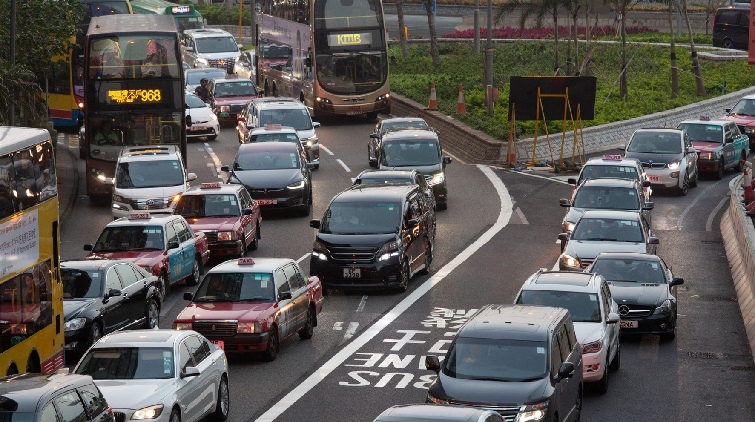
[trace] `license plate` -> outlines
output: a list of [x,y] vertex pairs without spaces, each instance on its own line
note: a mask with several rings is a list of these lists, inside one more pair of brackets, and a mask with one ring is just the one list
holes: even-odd
[[636,321],[626,321],[622,320],[620,324],[621,328],[638,328],[638,322]]
[[659,176],[648,176],[648,180],[652,182],[659,182]]
[[204,126],[194,126],[193,125],[192,130],[204,130],[208,127]]
[[219,116],[225,118],[225,117],[229,117],[229,113],[227,112],[221,112]]
[[212,343],[218,345],[223,351],[224,349],[224,341],[220,340],[211,340]]
[[362,114],[361,108],[357,106],[352,106],[348,108],[347,114],[352,115],[358,115]]
[[278,201],[276,200],[278,199],[259,199],[257,201],[259,205],[276,205]]
[[344,268],[343,271],[343,277],[346,279],[350,279],[361,278],[361,269],[359,268]]

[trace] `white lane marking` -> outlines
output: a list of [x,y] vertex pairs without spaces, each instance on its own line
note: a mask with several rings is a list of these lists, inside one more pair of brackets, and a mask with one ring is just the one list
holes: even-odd
[[210,147],[208,143],[204,143],[205,147],[205,149],[213,162],[214,163],[208,163],[209,166],[214,167],[218,176],[218,178],[221,178],[220,174],[221,172],[221,163],[218,157],[214,152],[212,148]]
[[333,329],[333,330],[337,331],[341,331],[343,328],[343,322],[335,322]]
[[273,421],[322,381],[331,373],[411,307],[418,300],[430,291],[453,271],[466,261],[504,228],[508,225],[513,212],[512,202],[506,187],[501,180],[488,166],[476,165],[491,182],[497,193],[500,201],[500,211],[496,223],[471,244],[428,279],[409,294],[377,321],[327,361],[257,419],[258,422]]
[[[569,183],[567,182],[554,177],[550,177],[539,175],[524,171],[507,171],[507,173],[514,174],[516,174],[543,179],[551,181],[558,183],[569,185]],[[504,170],[496,167],[491,167],[497,169],[502,170]]]
[[703,198],[708,191],[714,187],[722,182],[727,181],[731,178],[727,178],[719,181],[709,186],[705,189],[696,197],[694,199],[684,210],[680,215],[677,222],[677,230],[682,230],[682,224],[684,219],[693,206],[702,198]]
[[204,150],[204,148],[200,148],[202,147],[196,149],[200,152],[203,152]]
[[335,154],[329,149],[325,146],[321,144],[320,143],[320,148],[326,152],[328,154],[332,156]]
[[361,312],[363,311],[366,304],[366,301],[368,297],[366,294],[365,296],[363,296],[357,308],[356,312]]
[[350,322],[348,327],[344,335],[344,341],[352,338],[356,332],[357,328],[358,328],[359,324],[358,322]]
[[551,271],[559,271],[559,262],[557,261],[552,268]]
[[515,211],[521,220],[522,222],[522,224],[528,225],[529,223],[520,207],[517,207]]
[[355,184],[356,178],[351,178],[352,185],[354,182]]
[[310,256],[311,252],[305,254],[297,260],[296,261],[297,264],[301,263],[303,260]]
[[730,200],[729,196],[727,194],[727,196],[721,199],[721,200],[710,214],[707,220],[706,225],[706,232],[708,232],[712,231],[712,227],[713,221],[715,217],[723,206]]
[[351,172],[351,169],[340,159],[336,159],[337,162],[344,168],[346,172]]

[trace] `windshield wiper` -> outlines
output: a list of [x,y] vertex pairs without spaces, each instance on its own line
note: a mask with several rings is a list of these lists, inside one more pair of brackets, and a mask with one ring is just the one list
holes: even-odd
[[134,251],[158,251],[162,250],[161,248],[149,247],[145,247],[141,248],[132,248],[129,250]]
[[271,298],[267,297],[252,297],[254,298],[250,298],[240,299],[235,302],[248,302],[267,301],[271,301]]
[[506,382],[511,382],[508,380],[498,378],[486,377],[478,378],[476,377],[471,379],[476,380],[487,381]]
[[521,382],[529,382],[541,380],[544,377],[532,377],[530,378],[526,378],[518,381]]

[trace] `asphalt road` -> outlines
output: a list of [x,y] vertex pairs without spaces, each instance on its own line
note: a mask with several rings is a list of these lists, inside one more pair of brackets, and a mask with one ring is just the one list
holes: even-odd
[[[335,292],[327,297],[312,340],[290,339],[283,343],[277,360],[269,364],[247,356],[230,358],[231,421],[271,420],[266,416],[281,414],[276,420],[367,421],[394,404],[423,402],[432,373],[424,369],[424,355],[443,353],[453,332],[469,312],[486,304],[511,302],[523,281],[540,267],[551,268],[560,253],[556,240],[564,212],[557,199],[569,196],[572,187],[546,173],[543,177],[465,164],[456,160],[446,169],[450,195],[448,210],[439,212],[436,257],[431,275],[414,278],[404,295],[377,291],[354,293]],[[653,225],[661,241],[659,253],[686,282],[679,290],[679,323],[677,339],[661,343],[656,336],[622,337],[622,369],[612,374],[609,392],[603,396],[588,389],[585,399],[583,421],[628,421],[755,420],[755,373],[718,227],[732,174],[728,172],[724,181],[704,180],[685,198],[654,191]],[[358,118],[324,122],[318,133],[322,144],[334,155],[323,151],[320,169],[314,172],[314,216],[319,219],[332,196],[351,184],[351,179],[367,166],[365,146],[374,123]],[[261,248],[250,255],[298,258],[306,272],[313,233],[307,218],[268,212],[263,215]],[[111,218],[109,204],[94,204],[84,195],[78,197],[72,216],[61,229],[63,259],[83,258],[82,244],[92,243]],[[225,126],[216,142],[189,141],[189,170],[198,174],[200,182],[218,180],[214,155],[223,165],[232,162],[238,144],[234,128]],[[185,303],[180,296],[189,288],[179,285],[173,289],[161,312],[161,327],[168,328]],[[78,148],[75,139],[68,137],[69,147]],[[78,192],[86,192],[83,179]],[[79,175],[85,174],[82,159]]]

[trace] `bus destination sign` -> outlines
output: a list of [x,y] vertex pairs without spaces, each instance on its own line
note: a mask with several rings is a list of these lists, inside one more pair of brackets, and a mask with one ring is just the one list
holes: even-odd
[[328,45],[331,47],[341,46],[364,45],[368,45],[372,44],[372,35],[371,31],[366,33],[340,34],[332,34],[328,35]]
[[191,11],[189,6],[176,6],[172,7],[172,14],[186,14],[191,12],[189,11]]
[[141,104],[158,103],[162,101],[162,94],[160,89],[126,89],[122,90],[108,90],[108,103],[125,104]]

